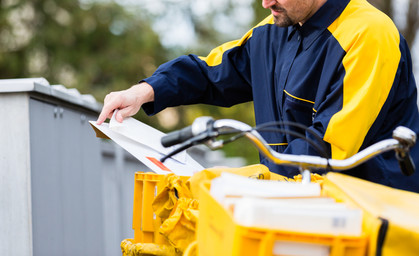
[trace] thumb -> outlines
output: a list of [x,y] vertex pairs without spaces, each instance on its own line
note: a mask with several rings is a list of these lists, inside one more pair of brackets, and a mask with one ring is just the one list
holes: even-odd
[[116,117],[115,117],[118,122],[122,123],[124,119],[125,118],[133,115],[132,113],[131,115],[132,109],[133,108],[128,107],[120,110],[116,113]]

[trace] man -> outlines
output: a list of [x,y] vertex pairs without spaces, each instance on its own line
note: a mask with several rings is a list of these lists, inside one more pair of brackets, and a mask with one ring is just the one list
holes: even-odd
[[[364,0],[262,0],[263,7],[270,9],[272,14],[252,29],[239,40],[230,42],[212,50],[207,57],[183,56],[160,66],[153,75],[127,90],[106,95],[104,108],[98,119],[99,125],[117,108],[121,109],[118,113],[117,120],[122,121],[123,117],[135,114],[142,105],[147,114],[154,114],[167,107],[185,104],[204,103],[222,106],[229,106],[247,101],[253,100],[257,124],[275,121],[291,121],[303,124],[326,141],[329,155],[335,159],[344,159],[377,142],[391,137],[395,127],[402,125],[419,132],[419,115],[416,103],[416,89],[408,46],[391,20]],[[402,175],[393,151],[376,157],[365,164],[345,172],[350,175],[397,188],[419,192],[419,174],[408,177]],[[263,133],[264,138],[277,151],[292,154],[319,155],[305,140],[280,133]],[[272,171],[288,176],[296,175],[296,170],[275,165],[261,157],[261,163],[266,164]],[[412,157],[419,166],[419,145],[411,150]],[[306,137],[311,138],[312,134],[306,131]]]

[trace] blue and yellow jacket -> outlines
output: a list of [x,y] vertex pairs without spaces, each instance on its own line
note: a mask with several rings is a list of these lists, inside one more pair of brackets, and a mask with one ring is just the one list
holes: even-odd
[[[155,101],[143,107],[148,114],[156,113],[167,107],[187,104],[204,103],[221,106],[228,106],[253,100],[257,124],[275,121],[292,121],[306,125],[326,142],[330,156],[335,159],[345,159],[374,143],[391,137],[395,127],[402,125],[419,132],[419,117],[416,96],[416,86],[412,71],[411,57],[407,44],[391,20],[364,0],[328,0],[303,26],[279,27],[274,24],[273,17],[269,16],[249,31],[239,40],[226,43],[212,50],[206,58],[193,55],[183,56],[160,66],[153,75],[145,80],[155,89]],[[362,165],[346,172],[351,175],[375,182],[398,188],[419,192],[419,170],[414,176],[406,177],[401,174],[393,152],[388,152],[373,159]],[[264,138],[279,152],[298,154],[318,154],[305,140],[278,133],[263,133]],[[288,176],[296,175],[297,170],[272,164],[262,157],[261,161],[273,171]],[[419,146],[412,150],[412,157],[419,167]],[[306,137],[313,137],[307,132]]]

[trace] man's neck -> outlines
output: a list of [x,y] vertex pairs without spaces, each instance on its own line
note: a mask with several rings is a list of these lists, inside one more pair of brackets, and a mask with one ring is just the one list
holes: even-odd
[[312,10],[303,21],[299,22],[300,27],[301,26],[315,14],[327,1],[328,0],[316,0],[313,5],[313,6]]

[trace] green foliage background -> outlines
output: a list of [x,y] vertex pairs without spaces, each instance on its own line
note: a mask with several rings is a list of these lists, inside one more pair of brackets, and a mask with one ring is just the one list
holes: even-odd
[[[127,7],[114,1],[34,0],[0,0],[0,79],[36,77],[44,77],[52,84],[61,84],[69,88],[76,88],[83,94],[91,94],[101,103],[106,94],[112,91],[126,89],[141,79],[150,76],[159,65],[181,54],[195,53],[201,55],[206,55],[210,49],[225,41],[235,39],[219,33],[212,27],[210,21],[215,18],[213,14],[208,14],[204,17],[198,17],[189,7],[182,9],[182,14],[192,22],[197,41],[195,46],[187,48],[166,48],[161,44],[160,39],[152,27],[154,21],[163,17],[150,14],[139,5]],[[159,118],[160,113],[153,117],[147,117],[141,110],[135,117],[165,132],[189,125],[198,116],[207,115],[216,118],[235,118],[250,124],[254,123],[252,104],[248,103],[232,108],[219,108],[201,105],[193,106],[183,106],[172,109],[170,113],[177,117],[177,122],[168,126],[164,120],[167,115]],[[250,163],[257,162],[258,158],[255,150],[238,142],[226,148],[227,154],[233,156],[244,156]],[[176,2],[166,1],[167,9],[175,8]],[[230,9],[225,10],[226,16],[232,7],[230,3]]]
[[[152,29],[153,23],[159,19],[165,18],[165,14],[159,15],[149,13],[140,4],[128,6],[109,0],[0,0],[0,79],[35,77],[44,77],[52,84],[61,84],[69,88],[77,88],[82,94],[92,94],[100,103],[106,94],[112,91],[125,89],[142,79],[151,75],[159,65],[181,54],[193,53],[204,56],[214,47],[226,41],[236,39],[236,34],[240,35],[264,18],[269,12],[261,7],[260,0],[250,0],[253,11],[253,18],[246,27],[237,27],[237,33],[224,34],[216,30],[213,25],[222,14],[230,20],[243,18],[233,14],[237,4],[232,0],[226,0],[225,9],[199,15],[194,12],[189,0],[176,1],[162,0],[167,11],[177,8],[185,19],[189,20],[197,41],[193,47],[165,48],[156,32]],[[254,126],[253,103],[246,103],[230,108],[220,108],[203,105],[177,107],[152,117],[148,117],[141,111],[137,114],[136,118],[166,132],[189,125],[196,117],[205,115],[217,118],[233,118]],[[228,156],[242,156],[247,159],[249,164],[258,162],[258,152],[244,139],[226,146],[225,151]],[[170,124],[167,120],[168,115],[176,121]],[[379,5],[383,0],[375,0]]]

